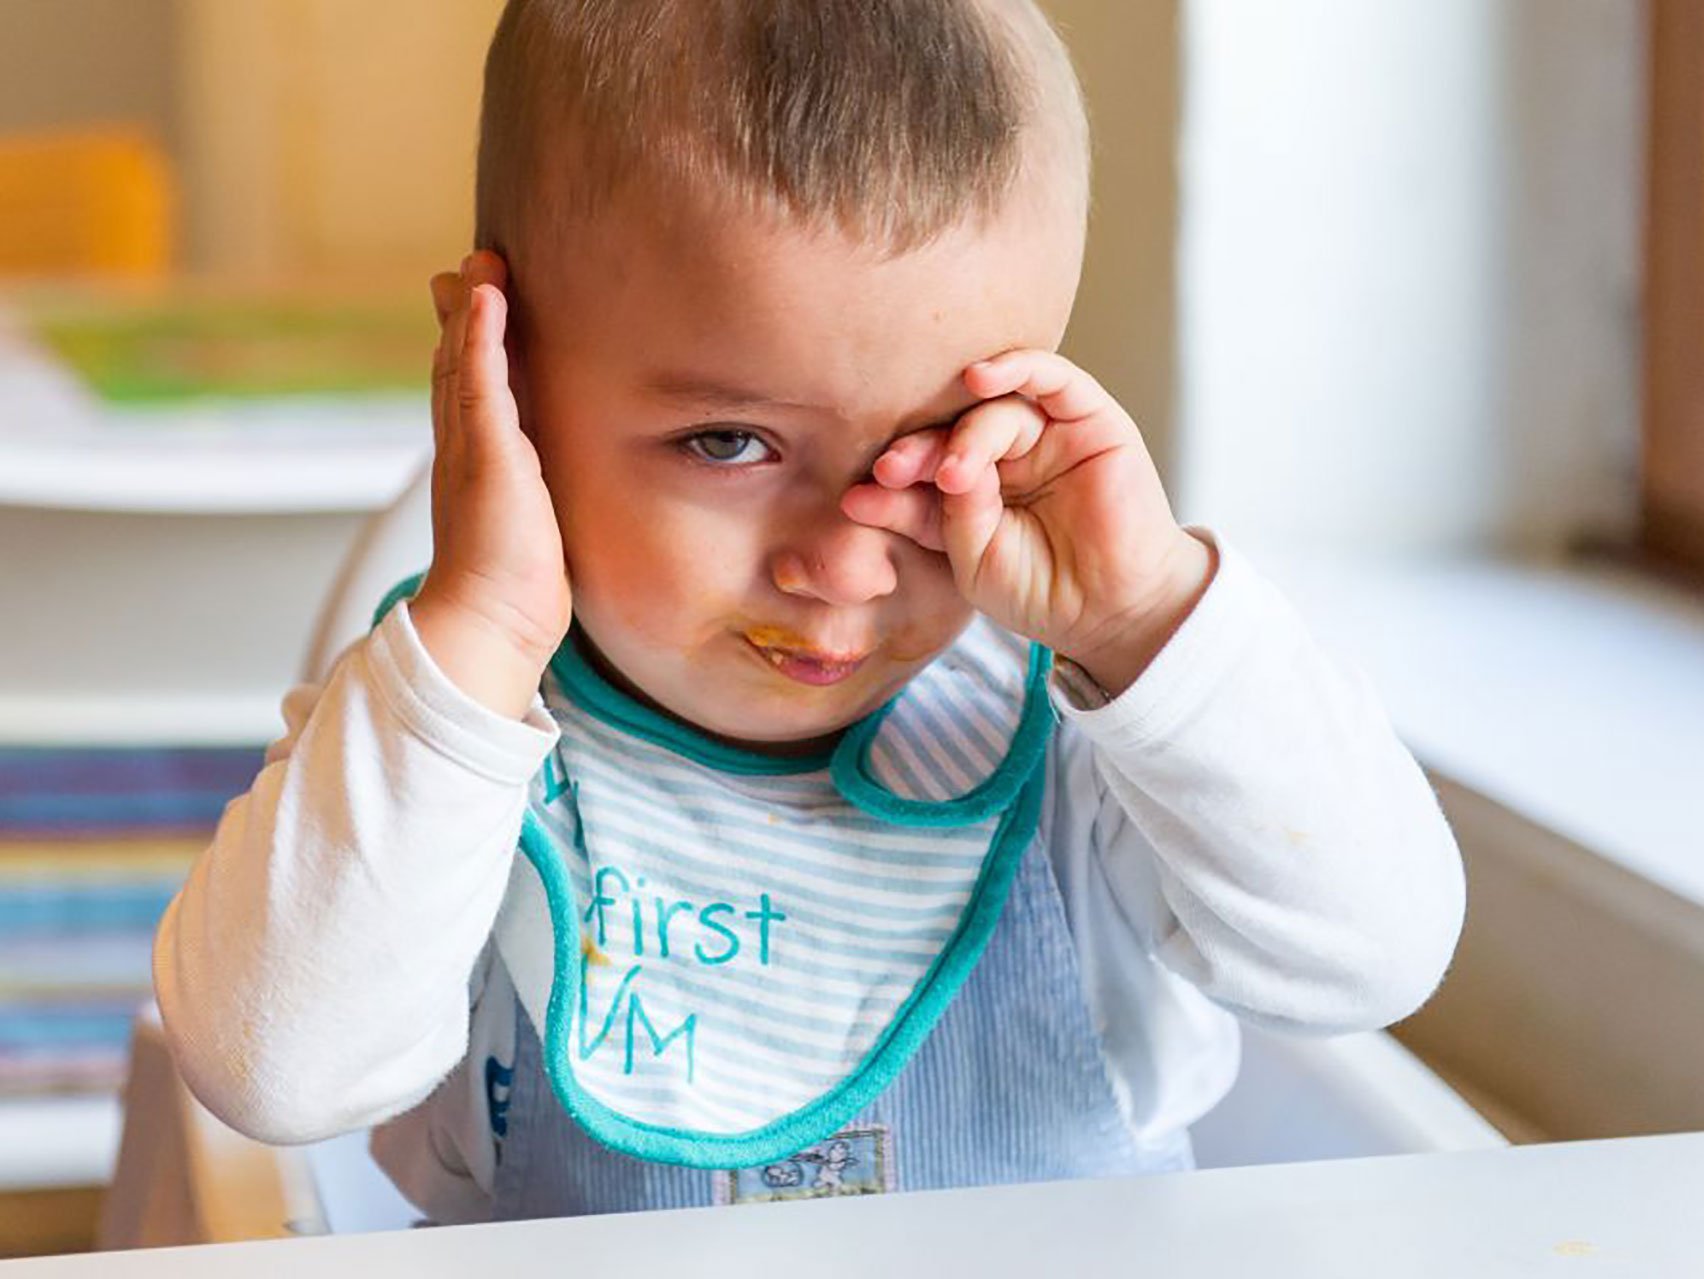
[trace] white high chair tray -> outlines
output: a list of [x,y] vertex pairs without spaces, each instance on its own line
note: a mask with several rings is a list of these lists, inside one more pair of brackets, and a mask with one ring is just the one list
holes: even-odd
[[1703,1133],[1484,1151],[1376,1158],[1112,1180],[422,1230],[17,1262],[7,1279],[141,1279],[239,1275],[255,1279],[409,1274],[412,1279],[534,1273],[690,1274],[696,1279],[748,1279],[755,1275],[974,1277],[984,1279],[1143,1274],[1232,1279],[1254,1274],[1395,1279],[1595,1272],[1655,1277],[1700,1274],[1704,1235],[1696,1208],[1704,1198]]

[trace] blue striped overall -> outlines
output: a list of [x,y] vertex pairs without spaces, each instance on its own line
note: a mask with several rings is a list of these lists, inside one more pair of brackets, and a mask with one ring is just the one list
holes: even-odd
[[1186,1133],[1158,1148],[1139,1148],[1120,1117],[1085,1001],[1075,951],[1050,864],[1038,840],[1025,853],[996,929],[973,972],[919,1050],[888,1088],[846,1126],[843,1147],[825,1141],[799,1158],[732,1174],[645,1161],[609,1150],[588,1136],[558,1104],[541,1065],[539,1040],[519,1005],[516,1062],[494,1199],[495,1220],[711,1205],[715,1203],[889,1190],[914,1190],[1183,1170],[1193,1165]]

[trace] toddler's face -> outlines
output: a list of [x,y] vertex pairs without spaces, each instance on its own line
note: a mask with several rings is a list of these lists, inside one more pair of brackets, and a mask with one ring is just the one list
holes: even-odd
[[1056,347],[1068,318],[1081,263],[1081,220],[1073,209],[1018,201],[990,228],[959,228],[926,248],[891,259],[840,238],[733,219],[604,215],[575,243],[556,246],[526,267],[522,405],[554,499],[572,580],[575,617],[609,675],[665,712],[722,738],[763,749],[816,744],[882,704],[954,639],[970,619],[944,558],[893,534],[857,525],[840,513],[840,499],[896,436],[951,422],[972,403],[959,376],[968,364],[1014,347]]

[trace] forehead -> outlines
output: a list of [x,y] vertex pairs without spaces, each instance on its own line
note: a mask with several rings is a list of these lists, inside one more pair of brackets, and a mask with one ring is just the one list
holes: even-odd
[[541,249],[519,280],[525,291],[529,348],[536,358],[668,390],[677,399],[717,388],[748,388],[771,400],[825,408],[845,417],[949,410],[948,400],[964,398],[957,376],[968,363],[1016,346],[1056,347],[1074,299],[1082,252],[1082,219],[1068,203],[1016,202],[986,225],[961,224],[929,244],[895,256],[837,234],[742,212],[660,207],[609,211]]

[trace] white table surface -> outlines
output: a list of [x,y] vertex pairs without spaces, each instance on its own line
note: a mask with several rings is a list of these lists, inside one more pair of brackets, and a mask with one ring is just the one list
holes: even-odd
[[1542,1275],[1624,1275],[1650,1279],[1704,1275],[1704,1133],[1500,1150],[1235,1169],[1131,1180],[1067,1183],[808,1203],[452,1228],[12,1262],[6,1279],[48,1279],[108,1275],[129,1279],[318,1277],[540,1275],[688,1276],[703,1279],[959,1276],[993,1279],[1105,1275],[1222,1279],[1283,1276],[1425,1279]]

